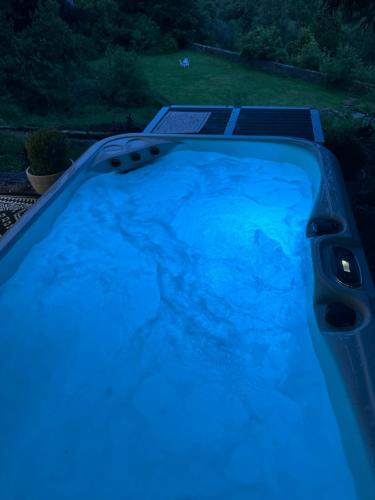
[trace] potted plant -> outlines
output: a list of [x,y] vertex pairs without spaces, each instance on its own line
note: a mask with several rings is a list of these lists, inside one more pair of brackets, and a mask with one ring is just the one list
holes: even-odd
[[30,134],[26,142],[26,146],[27,154],[30,165],[26,171],[28,179],[34,189],[38,194],[42,194],[49,189],[52,184],[61,176],[68,166],[67,143],[63,134],[57,130],[53,129],[40,129],[34,133]]

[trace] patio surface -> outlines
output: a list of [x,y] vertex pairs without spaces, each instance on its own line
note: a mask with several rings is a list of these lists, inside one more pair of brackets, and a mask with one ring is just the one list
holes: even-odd
[[0,195],[0,237],[14,224],[19,220],[22,216],[35,202],[39,198],[36,196],[24,196],[4,195]]

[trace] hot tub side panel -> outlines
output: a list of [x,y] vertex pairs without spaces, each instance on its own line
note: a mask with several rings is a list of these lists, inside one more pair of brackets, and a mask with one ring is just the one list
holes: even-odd
[[[375,350],[374,287],[346,192],[339,165],[335,157],[324,146],[317,146],[321,160],[322,182],[307,229],[310,242],[313,270],[313,281],[311,289],[311,303],[314,311],[310,320],[314,346],[323,369],[330,394],[342,433],[344,444],[352,458],[351,465],[359,490],[360,498],[375,498]],[[342,269],[343,264],[349,276],[351,270],[359,271],[359,279],[346,278]],[[359,423],[359,435],[350,435],[344,430],[356,427],[355,420]],[[313,221],[318,221],[316,227],[315,235],[312,229]],[[349,253],[339,253],[336,249],[347,249]],[[336,309],[336,316],[331,314],[332,304]],[[327,224],[320,221],[333,221],[335,224]],[[349,415],[353,407],[354,413]]]

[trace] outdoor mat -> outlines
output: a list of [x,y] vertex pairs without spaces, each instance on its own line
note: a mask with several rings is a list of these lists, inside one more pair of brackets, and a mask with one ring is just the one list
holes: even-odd
[[35,197],[24,197],[14,196],[0,195],[0,237],[14,224],[19,220],[22,216],[35,202],[39,198]]
[[153,133],[170,134],[188,134],[199,133],[206,123],[212,112],[192,112],[170,111],[167,114],[156,127],[153,131]]

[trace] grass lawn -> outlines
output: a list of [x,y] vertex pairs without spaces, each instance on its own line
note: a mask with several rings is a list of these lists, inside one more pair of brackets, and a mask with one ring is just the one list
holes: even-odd
[[[341,110],[349,99],[357,109],[375,108],[375,97],[354,95],[348,91],[337,90],[287,77],[265,73],[251,69],[239,63],[192,51],[184,51],[179,53],[151,56],[140,56],[139,60],[148,81],[154,97],[154,103],[142,108],[112,108],[101,104],[86,106],[66,114],[31,115],[22,112],[12,105],[8,111],[0,112],[0,124],[18,126],[50,126],[62,128],[80,129],[117,123],[125,123],[127,114],[131,113],[135,122],[144,127],[151,119],[162,105],[174,104],[219,105],[302,105],[313,106],[319,109],[331,108]],[[189,57],[191,62],[190,68],[183,70],[177,62],[185,55]],[[101,60],[91,62],[93,67],[100,68]]]
[[[54,127],[75,129],[98,128],[114,124],[125,123],[128,113],[132,114],[134,121],[142,127],[148,123],[162,105],[175,104],[210,105],[302,105],[313,106],[321,109],[332,108],[341,111],[349,99],[357,109],[375,106],[375,97],[353,95],[348,91],[337,90],[287,77],[265,73],[251,69],[239,63],[192,51],[184,51],[179,53],[151,56],[140,56],[139,60],[154,96],[154,102],[142,108],[112,108],[102,104],[87,106],[66,114],[31,115],[21,111],[13,104],[9,104],[8,110],[3,109],[0,113],[0,125]],[[22,154],[24,138],[22,134],[0,133],[0,170],[23,170],[25,161]],[[88,147],[89,143],[78,141],[70,141],[70,156],[73,160]],[[180,67],[178,61],[184,56],[189,56],[191,63],[190,68],[185,70]],[[99,71],[102,60],[91,62]]]
[[[171,104],[222,105],[258,105],[262,106],[273,105],[313,106],[321,109],[328,108],[341,109],[349,98],[358,107],[365,106],[373,103],[370,98],[356,96],[347,91],[330,89],[323,86],[284,76],[274,75],[251,69],[239,63],[192,51],[186,51],[182,53],[153,56],[141,56],[140,59],[144,70],[153,90]],[[180,67],[177,61],[185,55],[190,58],[190,68],[185,70]]]

